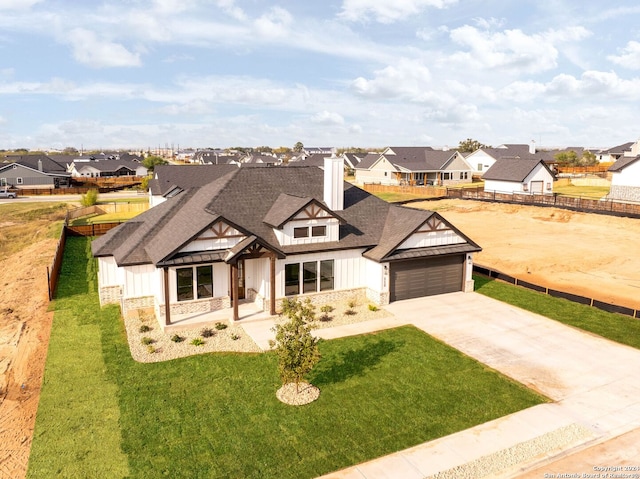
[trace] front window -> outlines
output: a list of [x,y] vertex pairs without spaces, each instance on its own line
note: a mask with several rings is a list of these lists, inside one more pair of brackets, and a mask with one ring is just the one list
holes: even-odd
[[477,169],[480,173],[483,169],[483,165],[482,164],[479,164],[477,165]]
[[300,274],[300,265],[297,263],[293,264],[289,264],[285,265],[285,296],[297,295],[300,293],[299,282]]
[[309,236],[309,232],[308,227],[296,227],[298,228],[294,228],[294,238],[305,238]]
[[16,178],[17,184],[21,185],[22,183],[23,185],[23,179],[22,177],[18,177]]
[[312,236],[315,237],[326,236],[326,226],[322,225],[323,226],[313,226],[312,229]]
[[333,290],[334,288],[334,260],[325,260],[320,262],[320,291]]
[[303,263],[303,293],[312,293],[317,291],[317,262],[307,262]]
[[198,299],[203,298],[209,298],[213,297],[213,282],[212,265],[202,266],[196,268],[197,274],[197,295]]
[[176,270],[177,280],[177,297],[178,301],[185,301],[194,299],[193,282],[193,268],[189,267],[190,268],[181,268]]

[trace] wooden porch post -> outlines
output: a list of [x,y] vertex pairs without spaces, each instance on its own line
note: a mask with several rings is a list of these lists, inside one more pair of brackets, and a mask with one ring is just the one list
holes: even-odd
[[275,303],[276,293],[275,295],[276,287],[275,273],[276,259],[275,254],[271,254],[270,259],[270,315],[275,317],[276,313]]
[[238,268],[237,263],[231,263],[231,300],[233,304],[233,321],[239,321],[238,300]]
[[169,288],[169,274],[168,267],[163,267],[164,277],[164,289],[165,311],[165,326],[171,324],[170,309],[170,302],[169,297],[170,299]]

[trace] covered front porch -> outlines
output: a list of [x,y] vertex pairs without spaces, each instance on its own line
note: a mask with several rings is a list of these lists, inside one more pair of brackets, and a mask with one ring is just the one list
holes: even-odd
[[[226,308],[215,311],[196,313],[174,314],[171,319],[171,323],[166,325],[164,329],[167,332],[179,329],[192,328],[213,327],[217,322],[230,323],[234,321],[234,308]],[[248,322],[259,321],[276,318],[277,314],[272,315],[270,311],[265,311],[252,301],[244,300],[239,300],[237,309],[238,319],[243,323]]]
[[[219,266],[216,274],[201,285],[200,280],[195,274],[195,282],[189,293],[197,292],[198,297],[188,298],[193,300],[181,301],[172,294],[172,289],[178,289],[172,277],[178,269],[171,268],[175,265],[167,263],[163,265],[164,291],[165,304],[161,305],[162,326],[166,329],[177,325],[181,327],[227,320],[232,322],[251,319],[262,313],[264,318],[276,316],[276,260],[285,255],[267,247],[253,235],[241,241],[229,250],[206,254],[200,253],[179,257],[180,265],[190,264],[197,268],[199,261],[212,261]],[[205,299],[199,300],[201,291]],[[219,294],[212,294],[216,289]],[[220,291],[221,283],[224,289]]]

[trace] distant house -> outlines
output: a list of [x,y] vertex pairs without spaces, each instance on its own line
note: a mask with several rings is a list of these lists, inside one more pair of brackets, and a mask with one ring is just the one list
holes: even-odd
[[238,165],[234,164],[211,164],[209,165],[159,165],[154,168],[153,178],[149,182],[150,207],[153,207],[191,188],[203,186],[228,173],[238,169]]
[[553,192],[553,183],[555,179],[554,174],[542,160],[536,159],[517,159],[501,158],[494,163],[484,174],[484,191],[502,193],[535,194],[549,194]]
[[21,156],[9,156],[8,159],[13,161],[6,164],[0,164],[0,186],[8,186],[18,188],[54,188],[69,187],[71,174],[66,171],[66,165],[60,163],[45,155],[23,155]]
[[636,142],[631,144],[628,150],[620,157],[616,161],[608,170],[611,174],[611,188],[608,197],[610,199],[624,201],[640,201],[640,139]]
[[81,161],[74,160],[69,169],[72,176],[79,178],[96,178],[115,177],[130,176],[143,177],[148,175],[148,169],[137,161],[130,161],[110,159],[103,160]]
[[99,294],[101,303],[120,303],[124,314],[140,308],[154,309],[161,328],[192,316],[227,309],[234,320],[239,320],[238,302],[249,301],[274,315],[284,298],[308,298],[318,305],[352,298],[377,304],[456,291],[473,291],[472,255],[481,248],[438,213],[392,205],[344,181],[344,166],[341,158],[327,158],[323,169],[314,167],[262,168],[237,168],[200,187],[186,189],[93,241],[92,250],[99,263]]
[[600,151],[597,155],[599,162],[604,163],[614,162],[623,157],[631,155],[631,149],[635,142],[629,142],[604,150]]
[[376,183],[387,185],[446,185],[472,181],[472,169],[469,164],[457,150],[435,150],[430,147],[389,147],[379,155],[367,155],[355,168],[355,180],[357,184]]
[[504,144],[494,148],[482,148],[467,155],[465,158],[473,170],[473,174],[481,176],[492,167],[495,162],[500,159],[533,159],[542,160],[551,168],[557,163],[552,153],[547,151],[537,150],[533,141],[530,145],[522,144]]

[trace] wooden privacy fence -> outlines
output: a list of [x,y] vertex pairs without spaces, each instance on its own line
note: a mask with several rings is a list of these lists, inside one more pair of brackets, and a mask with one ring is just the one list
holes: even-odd
[[576,197],[553,194],[502,193],[494,191],[486,191],[481,186],[471,188],[447,189],[447,197],[451,198],[501,202],[542,206],[550,206],[584,212],[608,214],[621,216],[640,217],[640,204],[628,203],[604,199],[597,199],[582,197]]
[[390,185],[385,185],[373,183],[365,183],[362,188],[368,192],[373,194],[380,193],[395,193],[408,194],[427,197],[443,197],[447,195],[447,188],[436,186],[414,186],[404,185],[400,186]]
[[474,273],[493,278],[512,284],[555,297],[566,299],[573,302],[597,308],[608,312],[621,314],[635,318],[640,318],[640,314],[639,310],[609,303],[593,298],[589,298],[582,296],[553,289],[533,283],[525,281],[478,264],[474,264],[473,269]]
[[57,287],[61,269],[64,251],[66,243],[66,226],[62,228],[61,233],[51,266],[47,268],[48,296],[50,302],[53,298]]

